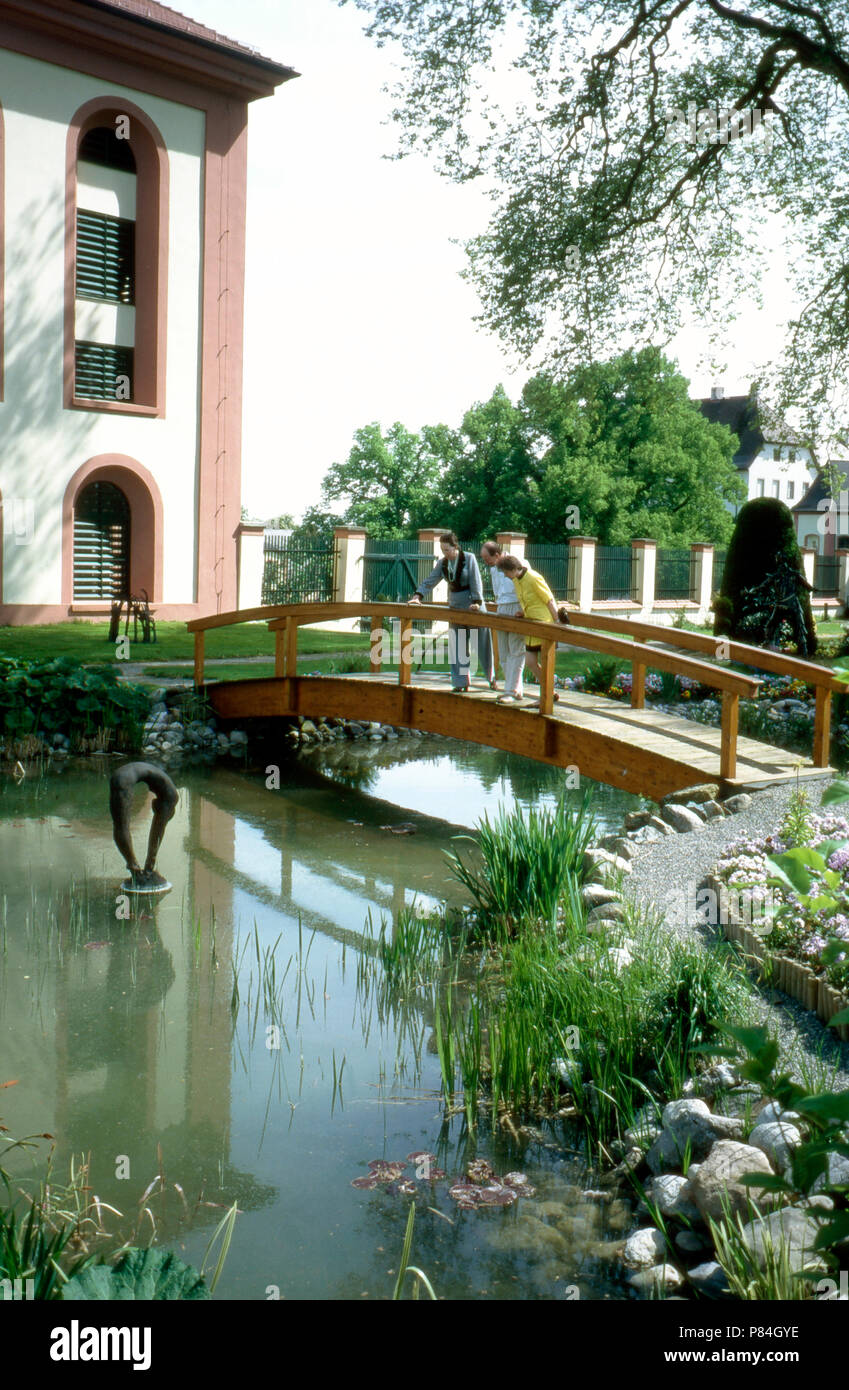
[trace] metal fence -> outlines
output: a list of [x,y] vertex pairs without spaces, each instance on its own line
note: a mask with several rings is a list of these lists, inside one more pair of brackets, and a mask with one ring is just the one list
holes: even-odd
[[569,546],[564,544],[526,544],[525,549],[526,562],[534,570],[542,574],[557,600],[565,600],[574,601],[574,595],[570,591]]
[[824,556],[816,555],[814,563],[814,570],[813,591],[814,595],[827,596],[837,596],[838,592],[840,560],[835,556]]
[[690,551],[682,549],[671,550],[658,548],[656,564],[655,597],[661,600],[687,600],[691,598],[691,582]]
[[329,602],[333,596],[333,548],[293,540],[290,532],[269,530],[264,533],[264,563],[261,601],[263,605],[273,605],[304,602]]
[[723,575],[726,561],[727,550],[715,550],[713,559],[712,588],[712,593],[719,593],[721,589]]
[[636,564],[636,556],[631,546],[597,546],[595,552],[593,587],[593,596],[595,600],[630,600],[634,592]]

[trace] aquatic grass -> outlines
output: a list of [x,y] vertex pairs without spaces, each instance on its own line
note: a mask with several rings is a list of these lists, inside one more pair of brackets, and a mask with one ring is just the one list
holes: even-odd
[[456,981],[434,985],[433,1028],[445,1096],[452,1102],[462,1080],[464,1112],[470,1127],[476,1122],[479,1100],[488,1092],[492,1114],[561,1110],[565,1097],[584,1125],[590,1151],[623,1132],[646,1099],[666,1100],[681,1094],[684,1081],[692,1069],[694,1050],[714,1036],[717,1019],[743,1016],[750,993],[745,977],[723,950],[706,951],[697,943],[666,941],[653,921],[636,912],[623,925],[633,944],[632,963],[622,969],[610,956],[611,942],[574,931],[564,934],[550,923],[502,944],[474,981],[458,990]]
[[415,1216],[415,1202],[411,1202],[405,1233],[398,1273],[392,1297],[394,1302],[400,1300],[404,1281],[408,1274],[413,1275],[415,1281],[412,1293],[413,1299],[418,1299],[419,1282],[425,1289],[431,1301],[437,1301],[437,1296],[430,1281],[425,1273],[417,1267],[409,1264],[409,1259],[411,1254]]
[[71,1277],[89,1265],[95,1257],[89,1253],[79,1255],[62,1266],[61,1259],[68,1256],[68,1247],[74,1233],[72,1224],[54,1225],[40,1204],[33,1203],[25,1217],[17,1217],[13,1211],[0,1212],[0,1279],[9,1279],[14,1285],[18,1280],[24,1287],[30,1279],[35,1300],[60,1300],[62,1286]]
[[[726,1193],[721,1193],[723,1216],[719,1222],[709,1217],[707,1222],[715,1252],[715,1258],[725,1274],[732,1297],[744,1301],[797,1301],[812,1297],[810,1282],[802,1272],[795,1272],[791,1263],[789,1246],[786,1240],[773,1240],[770,1229],[764,1225],[761,1231],[761,1255],[746,1241],[742,1214],[732,1213]],[[748,1220],[762,1221],[762,1215],[750,1201]]]
[[479,823],[477,836],[460,836],[455,839],[473,844],[479,853],[483,864],[477,868],[464,861],[459,850],[447,854],[452,875],[465,887],[472,899],[475,920],[482,931],[510,936],[526,921],[555,921],[562,897],[569,889],[570,881],[583,879],[582,857],[595,838],[595,817],[590,813],[591,792],[587,789],[578,807],[568,806],[563,794],[554,807],[532,808],[527,811],[518,806],[509,811],[502,807],[492,821],[486,814]]
[[201,1267],[200,1273],[202,1278],[217,1239],[221,1238],[221,1246],[209,1288],[210,1294],[214,1292],[221,1275],[230,1247],[235,1226],[236,1217],[239,1213],[237,1203],[234,1202],[213,1232],[208,1244]]

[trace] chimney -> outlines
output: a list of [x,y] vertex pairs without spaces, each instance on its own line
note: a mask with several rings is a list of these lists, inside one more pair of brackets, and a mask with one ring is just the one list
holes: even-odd
[[720,386],[713,386],[711,389],[711,400],[720,400],[724,399],[724,387]]

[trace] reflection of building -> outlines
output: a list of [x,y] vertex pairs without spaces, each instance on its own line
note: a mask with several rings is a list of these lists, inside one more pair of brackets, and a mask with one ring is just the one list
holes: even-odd
[[247,105],[296,74],[152,0],[0,0],[0,505],[0,623],[52,620],[104,611],[115,592],[146,590],[161,617],[183,617],[235,607],[239,519]]
[[[173,890],[152,904],[143,901],[130,921],[116,915],[124,865],[111,837],[106,777],[51,779],[47,803],[20,788],[21,812],[0,816],[0,886],[7,910],[5,939],[0,918],[0,1012],[3,1034],[0,1080],[16,1079],[19,1086],[0,1094],[0,1116],[15,1135],[50,1132],[59,1141],[58,1180],[65,1180],[69,1155],[91,1152],[94,1187],[101,1198],[128,1212],[156,1173],[158,1143],[170,1179],[182,1183],[190,1202],[205,1181],[209,1193],[223,1164],[226,1189],[248,1210],[269,1196],[249,1173],[233,1171],[229,1154],[247,1088],[234,1081],[233,962],[259,919],[263,949],[282,933],[289,939],[277,964],[284,970],[288,952],[314,931],[353,950],[363,949],[368,911],[377,932],[382,917],[451,886],[433,880],[443,836],[423,833],[399,841],[379,829],[380,802],[367,833],[354,828],[345,816],[363,808],[355,794],[333,787],[276,791],[221,769],[184,788],[157,861]],[[150,823],[149,795],[136,795],[131,833],[137,850],[144,847]],[[255,1012],[262,995],[252,948],[247,960]],[[129,1182],[114,1176],[120,1155],[130,1159]],[[263,1005],[257,1015],[260,1050],[267,1017]]]
[[[166,1169],[192,1195],[229,1160],[231,1117],[231,1020],[228,991],[213,968],[209,902],[214,894],[217,928],[215,946],[219,959],[228,966],[233,943],[228,884],[184,853],[192,818],[190,797],[183,796],[164,840],[159,863],[174,887],[167,897],[143,903],[129,922],[116,916],[116,901],[123,870],[110,834],[104,785],[100,811],[92,818],[87,805],[101,801],[89,785],[82,816],[65,803],[55,821],[13,823],[0,819],[0,863],[23,863],[19,830],[25,826],[27,849],[35,867],[39,835],[43,834],[47,877],[37,885],[31,907],[29,876],[24,876],[19,902],[15,883],[2,883],[9,903],[8,953],[0,969],[0,996],[4,1041],[3,1076],[18,1079],[14,1101],[3,1108],[16,1133],[55,1133],[62,1154],[58,1180],[64,1180],[68,1155],[91,1151],[97,1194],[123,1211],[130,1210],[157,1171],[157,1144],[161,1142]],[[232,824],[204,827],[223,863],[232,855]],[[132,834],[137,846],[148,836],[147,796],[137,802]],[[119,1155],[130,1158],[129,1181],[115,1178]],[[192,928],[199,915],[202,927],[196,942]]]

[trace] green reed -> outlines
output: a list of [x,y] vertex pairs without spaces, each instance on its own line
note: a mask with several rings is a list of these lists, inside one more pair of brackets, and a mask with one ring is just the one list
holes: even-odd
[[502,807],[492,821],[486,814],[479,823],[477,836],[460,836],[456,839],[476,845],[483,863],[478,868],[464,861],[459,850],[448,855],[452,874],[471,895],[476,923],[481,931],[511,934],[527,921],[555,921],[560,902],[571,881],[582,879],[582,857],[594,840],[596,832],[595,820],[590,811],[591,792],[587,789],[579,806],[568,806],[563,794],[554,807],[506,810]]
[[559,1110],[564,1104],[583,1121],[590,1151],[623,1132],[646,1099],[677,1097],[692,1066],[693,1050],[715,1035],[715,1020],[742,1015],[749,986],[727,952],[702,950],[699,944],[666,940],[653,922],[633,909],[623,927],[634,944],[632,964],[618,973],[608,953],[612,941],[586,936],[578,922],[569,926],[541,925],[516,939],[503,941],[473,980],[459,987],[456,976],[434,984],[431,1016],[444,1093],[452,1104],[462,1085],[463,1108],[470,1128],[476,1122],[480,1101],[488,1096],[494,1116],[501,1107],[516,1113]]

